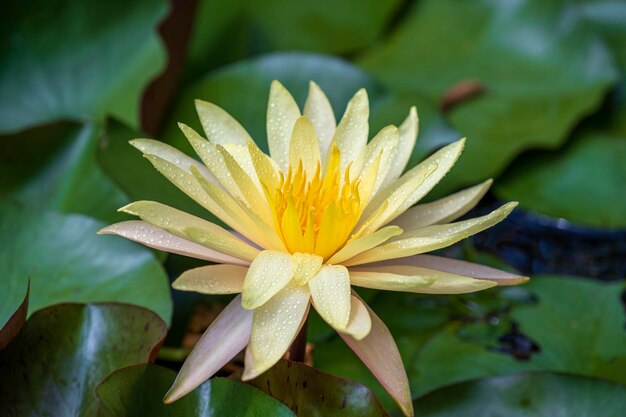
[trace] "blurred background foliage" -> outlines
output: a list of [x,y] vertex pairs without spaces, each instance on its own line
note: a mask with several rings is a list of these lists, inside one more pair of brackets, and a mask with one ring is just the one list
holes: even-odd
[[[174,374],[154,364],[120,369],[98,386],[111,371],[152,360],[167,325],[171,327],[159,362],[175,369],[224,299],[170,292],[167,282],[194,262],[147,249],[115,237],[94,235],[102,225],[127,218],[115,210],[131,200],[154,199],[206,218],[208,214],[161,177],[127,142],[136,137],[153,137],[192,153],[176,124],[180,121],[199,129],[192,101],[197,98],[213,102],[228,110],[266,150],[265,114],[270,81],[280,79],[302,105],[311,79],[327,92],[339,118],[353,92],[364,86],[370,96],[372,132],[403,120],[411,105],[417,105],[421,131],[410,165],[461,136],[469,138],[462,158],[430,198],[494,177],[496,183],[479,212],[498,200],[520,200],[521,206],[508,221],[488,233],[449,249],[446,254],[534,275],[529,286],[465,296],[441,297],[363,292],[397,338],[410,378],[419,416],[459,416],[493,401],[493,410],[513,417],[520,409],[548,416],[557,408],[577,416],[617,416],[625,408],[626,342],[623,286],[626,264],[626,2],[618,0],[340,0],[336,1],[116,0],[7,1],[0,19],[0,336],[2,369],[8,369],[0,385],[0,414],[34,415],[48,399],[47,386],[71,388],[72,401],[46,403],[50,415],[133,415],[133,410],[151,409],[150,415],[207,415],[201,405],[209,398],[214,410],[226,410],[236,397],[242,406],[233,415],[251,411],[290,416],[295,408],[303,415],[386,415],[373,394],[357,383],[301,368],[288,371],[310,381],[313,390],[330,386],[326,408],[286,385],[272,393],[230,380],[212,380],[175,408],[165,409],[158,402]],[[309,331],[315,368],[365,383],[393,414],[393,404],[349,350],[314,316]],[[280,387],[286,371],[279,366],[266,377]],[[137,395],[112,397],[120,389]],[[571,398],[584,401],[572,411]],[[558,393],[547,398],[539,387]]]

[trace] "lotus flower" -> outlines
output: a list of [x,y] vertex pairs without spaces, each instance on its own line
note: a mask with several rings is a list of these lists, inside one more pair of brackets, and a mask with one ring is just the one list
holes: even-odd
[[137,201],[119,210],[141,218],[105,227],[100,233],[116,234],[154,248],[216,263],[186,271],[173,284],[174,289],[211,294],[238,294],[206,331],[184,364],[164,402],[174,402],[213,375],[239,352],[246,348],[243,381],[254,378],[274,365],[286,352],[304,324],[311,304],[325,321],[338,332],[408,416],[413,414],[408,381],[396,344],[386,326],[350,287],[355,286],[385,290],[435,294],[456,294],[521,283],[527,278],[485,267],[423,253],[446,247],[499,222],[517,205],[511,202],[484,216],[453,222],[472,208],[490,187],[491,180],[430,203],[413,206],[442,179],[458,158],[465,143],[462,139],[441,149],[403,175],[417,137],[418,118],[414,107],[400,126],[386,126],[368,142],[368,98],[365,89],[355,93],[338,125],[327,97],[315,83],[311,83],[303,114],[289,92],[278,81],[272,82],[267,113],[267,133],[270,156],[264,154],[241,125],[219,106],[198,100],[195,105],[207,140],[185,124],[179,125],[203,163],[162,142],[142,138],[131,141],[161,174],[227,225],[229,229],[153,201]]

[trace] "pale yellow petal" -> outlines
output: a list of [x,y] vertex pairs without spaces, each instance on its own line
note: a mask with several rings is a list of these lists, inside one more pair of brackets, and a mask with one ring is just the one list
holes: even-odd
[[372,233],[390,221],[394,219],[397,213],[401,213],[403,209],[427,180],[432,175],[437,171],[437,164],[433,162],[428,165],[420,165],[418,170],[413,170],[406,174],[411,176],[405,181],[384,200],[383,200],[379,206],[377,201],[380,194],[376,195],[366,208],[356,227],[355,236],[360,236]]
[[243,201],[249,209],[256,213],[263,221],[269,224],[273,221],[273,217],[265,195],[231,155],[221,146],[217,145],[218,150],[222,156],[227,169],[243,197]]
[[350,316],[351,297],[350,292],[350,280],[347,268],[340,265],[325,265],[309,282],[309,287],[313,304],[316,310],[325,321],[334,328],[340,330],[345,330],[348,324]]
[[346,260],[351,258],[365,251],[373,248],[383,243],[393,237],[402,234],[403,230],[396,226],[389,226],[380,229],[373,233],[368,235],[365,235],[350,241],[339,251],[332,256],[328,261],[329,264],[339,264]]
[[301,163],[309,179],[313,176],[321,163],[320,151],[314,127],[309,119],[305,116],[301,116],[297,120],[293,128],[290,144],[289,153],[289,158],[291,167],[295,168]]
[[341,157],[341,166],[342,172],[349,163],[357,159],[366,146],[368,138],[369,127],[368,123],[369,113],[369,106],[367,94],[365,90],[361,88],[354,96],[348,104],[345,112],[335,132],[333,140],[337,145],[340,151]]
[[131,220],[110,225],[98,231],[98,234],[110,234],[117,235],[142,244],[151,248],[185,256],[212,262],[227,263],[248,266],[250,262],[221,253],[175,235],[151,224],[140,220]]
[[241,379],[246,381],[254,378],[274,365],[286,352],[301,329],[309,308],[309,292],[306,286],[301,286],[293,284],[289,284],[262,306],[254,310],[252,329],[250,340],[246,354],[244,372]]
[[225,221],[229,226],[248,239],[258,245],[266,249],[286,250],[284,244],[273,227],[264,222],[255,212],[251,210],[244,204],[235,200],[234,198],[222,189],[207,181],[196,171],[193,168],[192,171],[200,185],[206,193],[223,211],[232,221]]
[[417,139],[419,124],[417,112],[415,107],[411,107],[409,114],[400,126],[399,129],[399,139],[397,148],[382,186],[383,188],[390,184],[401,176],[410,158]]
[[233,196],[243,200],[244,197],[227,169],[223,158],[216,145],[203,138],[194,130],[185,124],[179,123],[178,126],[202,160],[210,172],[217,180],[220,185]]
[[390,201],[389,209],[363,233],[371,232],[393,220],[418,201],[432,189],[445,175],[451,168],[459,157],[464,145],[465,139],[462,139],[441,149],[408,172],[374,196],[363,214],[363,219],[368,219],[381,203],[386,200]]
[[358,158],[353,163],[350,168],[350,176],[354,178],[360,175],[379,158],[377,173],[377,177],[373,188],[372,193],[376,193],[382,184],[387,174],[392,159],[395,153],[399,135],[397,127],[391,125],[384,128],[371,140]]
[[218,265],[210,265],[192,269],[186,271],[182,274],[172,283],[172,287],[177,290],[190,291],[207,294],[226,294],[241,293],[243,284],[248,268],[235,265],[220,264]]
[[198,169],[198,171],[210,181],[215,182],[215,180],[209,170],[202,163],[187,155],[175,148],[162,142],[150,139],[135,139],[130,141],[130,144],[146,155],[153,155],[170,163],[178,167],[181,171],[188,172],[192,166]]
[[219,226],[189,214],[156,202],[146,201],[140,201],[129,204],[119,210],[137,216],[145,221],[166,230],[176,235],[225,254],[245,260],[253,260],[260,251],[239,239],[223,228]]
[[247,146],[247,141],[251,139],[247,132],[233,117],[224,110],[215,104],[200,100],[195,100],[195,106],[202,126],[206,136],[212,143],[224,145],[229,144],[234,144],[242,146]]
[[436,278],[432,276],[424,275],[419,275],[417,271],[413,274],[402,274],[386,272],[388,268],[375,269],[371,268],[357,269],[359,268],[349,268],[350,280],[352,285],[368,288],[391,291],[414,292],[421,292],[420,290],[429,286],[435,282]]
[[294,253],[292,256],[292,260],[294,272],[294,279],[297,284],[301,285],[305,285],[315,276],[322,266],[323,258],[318,255],[307,253]]
[[259,190],[262,191],[262,187],[259,179],[247,144],[244,146],[232,144],[227,144],[222,146],[232,157],[246,174],[250,177]]
[[382,266],[350,268],[350,277],[353,285],[377,289],[432,294],[459,294],[480,291],[497,285],[495,281],[484,280],[442,271],[407,265],[398,265],[394,266]]
[[271,157],[276,161],[281,169],[286,172],[288,168],[289,160],[289,144],[295,122],[300,116],[300,111],[297,104],[292,96],[282,84],[276,80],[271,83],[270,93],[267,112],[267,135],[269,148]]
[[352,295],[351,300],[350,318],[347,327],[342,333],[349,335],[356,340],[361,340],[369,334],[372,324],[371,318],[368,310],[364,303],[359,298]]
[[242,296],[242,306],[246,309],[254,309],[264,304],[290,282],[293,277],[293,267],[290,254],[284,252],[271,250],[267,250],[259,253],[252,263],[249,268],[243,285]]
[[[210,212],[227,224],[233,227],[234,220],[225,212],[221,209],[219,204],[209,195],[205,192],[194,174],[188,170],[186,171],[173,163],[154,155],[146,154],[145,156],[156,169],[178,188]],[[208,183],[214,184],[196,168],[193,164],[189,169],[198,172],[198,178],[202,178]]]
[[304,115],[308,117],[314,126],[319,143],[319,147],[322,161],[325,160],[334,134],[336,129],[336,119],[331,105],[328,99],[324,93],[315,82],[311,81],[309,85],[309,93],[304,108]]
[[427,252],[449,246],[461,240],[488,228],[500,222],[517,206],[517,202],[510,202],[484,216],[454,223],[429,226],[412,230],[406,231],[395,240],[362,253],[344,262],[345,265],[356,265],[389,259],[400,258]]
[[270,157],[263,153],[259,147],[254,142],[250,141],[248,143],[248,148],[252,162],[258,177],[263,184],[268,187],[273,189],[279,187],[280,177],[279,168]]
[[380,266],[394,266],[405,265],[430,269],[482,280],[494,281],[498,286],[506,286],[523,284],[529,280],[528,277],[513,273],[500,270],[483,265],[473,263],[461,260],[431,255],[415,255],[410,257],[389,260],[367,265],[368,268],[377,268]]
[[491,179],[479,184],[432,202],[418,205],[409,209],[393,221],[393,224],[397,225],[405,229],[412,229],[428,225],[445,223],[456,219],[465,214],[474,207],[487,192],[493,181]]

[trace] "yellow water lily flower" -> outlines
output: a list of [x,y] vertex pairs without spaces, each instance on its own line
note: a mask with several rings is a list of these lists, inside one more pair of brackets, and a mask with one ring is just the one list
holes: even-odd
[[327,97],[313,82],[302,113],[290,93],[278,82],[272,82],[267,113],[267,133],[270,157],[261,151],[243,127],[219,106],[199,100],[195,104],[207,140],[187,125],[179,125],[203,163],[163,143],[148,139],[136,139],[131,142],[171,182],[225,223],[231,230],[154,201],[137,201],[121,209],[142,219],[110,225],[100,232],[116,234],[154,248],[217,263],[186,271],[173,283],[174,289],[213,294],[238,294],[204,334],[182,368],[165,401],[172,402],[201,384],[245,348],[244,380],[252,379],[273,366],[286,352],[304,324],[311,305],[365,363],[407,416],[413,413],[408,381],[398,350],[386,326],[350,288],[354,286],[386,290],[436,294],[456,294],[521,283],[527,278],[466,262],[421,254],[451,245],[504,219],[517,204],[509,202],[486,216],[453,222],[474,207],[490,186],[491,180],[433,202],[414,206],[450,169],[463,150],[463,139],[442,148],[420,164],[403,174],[418,135],[418,118],[414,107],[399,128],[390,124],[369,140],[369,108],[366,90],[360,90],[352,97],[338,125]]

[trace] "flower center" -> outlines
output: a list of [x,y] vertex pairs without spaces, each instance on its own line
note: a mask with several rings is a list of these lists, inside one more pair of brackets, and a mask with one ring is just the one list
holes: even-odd
[[319,163],[315,172],[309,179],[300,161],[297,167],[290,166],[285,177],[281,172],[280,184],[274,190],[265,190],[275,219],[275,225],[287,248],[292,253],[313,253],[323,257],[325,261],[344,245],[363,211],[358,191],[359,179],[350,179],[349,174],[350,166],[346,167],[342,180],[340,164],[340,154],[338,148],[333,145],[325,174],[321,175],[321,167]]

